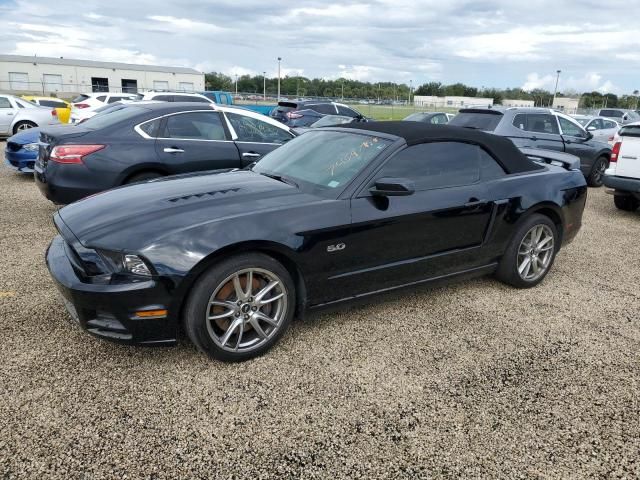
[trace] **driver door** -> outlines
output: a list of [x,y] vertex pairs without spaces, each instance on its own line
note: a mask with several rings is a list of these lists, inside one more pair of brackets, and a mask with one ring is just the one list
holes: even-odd
[[[408,147],[390,158],[378,173],[352,201],[352,229],[347,246],[352,256],[351,271],[342,273],[340,288],[342,292],[358,294],[423,280],[483,265],[486,259],[482,258],[481,249],[494,204],[481,180],[482,155],[489,156],[479,146],[458,142],[432,142]],[[368,190],[380,178],[405,178],[415,183],[415,191],[411,195],[382,197],[372,195]]]
[[227,120],[231,134],[240,155],[242,167],[258,161],[266,154],[293,138],[293,135],[284,129],[250,116],[228,112],[223,113]]
[[565,145],[565,152],[576,156],[580,158],[581,166],[583,170],[590,168],[594,161],[594,147],[587,142],[588,138],[587,132],[579,125],[561,116],[557,116],[561,130],[562,138]]

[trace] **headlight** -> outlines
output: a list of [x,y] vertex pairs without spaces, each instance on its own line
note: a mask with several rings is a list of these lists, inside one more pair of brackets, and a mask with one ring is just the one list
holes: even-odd
[[24,144],[22,148],[27,151],[38,151],[39,149],[39,144],[37,143],[31,143],[27,144]]
[[118,273],[126,273],[143,276],[151,276],[152,274],[150,269],[143,259],[134,254],[125,254],[118,252],[103,250],[97,251],[110,267],[113,272]]
[[123,258],[123,264],[125,271],[129,272],[133,274],[140,275],[151,276],[151,272],[145,263],[141,258],[136,255],[126,254]]

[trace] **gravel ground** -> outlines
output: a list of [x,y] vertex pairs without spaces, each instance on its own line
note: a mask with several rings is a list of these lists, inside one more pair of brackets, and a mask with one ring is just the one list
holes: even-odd
[[603,190],[590,190],[582,233],[558,256],[554,269],[540,287],[526,291],[511,289],[487,278],[430,290],[407,292],[383,302],[297,321],[277,347],[261,358],[237,365],[209,361],[184,340],[178,347],[157,349],[118,346],[90,337],[71,324],[42,260],[45,249],[55,232],[50,218],[55,208],[42,197],[31,180],[0,166],[0,429],[0,478],[279,478],[640,478],[640,249],[638,245],[640,214],[619,213]]

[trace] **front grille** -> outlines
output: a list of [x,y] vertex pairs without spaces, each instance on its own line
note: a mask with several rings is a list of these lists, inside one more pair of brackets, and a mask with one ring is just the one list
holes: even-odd
[[22,145],[14,142],[7,142],[7,143],[6,147],[8,151],[13,152],[19,151],[22,147]]

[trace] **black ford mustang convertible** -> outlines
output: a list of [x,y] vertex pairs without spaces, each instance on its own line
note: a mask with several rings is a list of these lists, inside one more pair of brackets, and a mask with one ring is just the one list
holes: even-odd
[[280,338],[294,316],[311,309],[401,288],[460,277],[494,273],[502,281],[519,288],[534,287],[547,275],[561,246],[572,240],[580,228],[587,189],[577,158],[564,154],[537,150],[521,152],[507,139],[464,128],[407,122],[376,122],[310,131],[280,147],[249,168],[221,173],[197,173],[118,188],[64,207],[53,217],[59,233],[46,252],[47,263],[71,314],[84,329],[105,339],[138,344],[167,344],[175,342],[181,324],[198,349],[222,360],[243,360],[265,352]]

